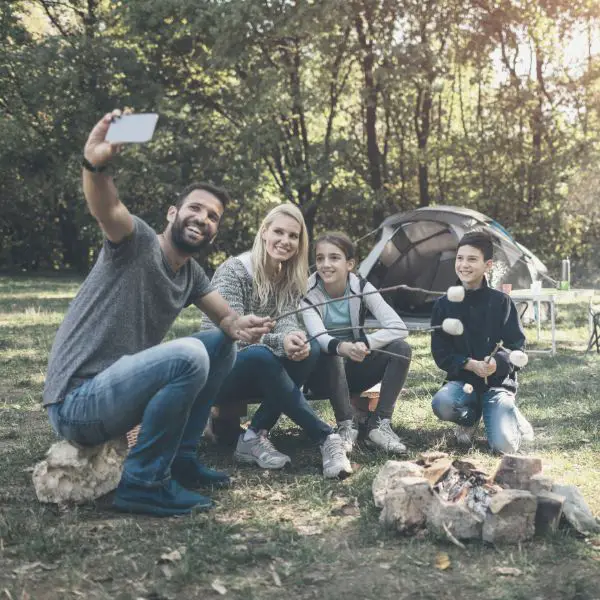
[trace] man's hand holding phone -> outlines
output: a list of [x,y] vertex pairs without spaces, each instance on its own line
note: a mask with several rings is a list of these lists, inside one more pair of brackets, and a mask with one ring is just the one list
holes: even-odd
[[123,143],[142,143],[148,141],[152,138],[158,117],[155,113],[141,114],[133,114],[127,110],[122,113],[118,110],[114,110],[105,115],[96,125],[91,132],[84,148],[84,158],[89,164],[84,166],[89,170],[102,169],[120,150]]

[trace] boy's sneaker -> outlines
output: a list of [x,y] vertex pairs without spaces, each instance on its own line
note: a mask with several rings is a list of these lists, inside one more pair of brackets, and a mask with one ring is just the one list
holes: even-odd
[[517,407],[515,407],[515,413],[517,421],[517,425],[520,433],[522,441],[527,442],[533,442],[535,435],[533,429],[531,425],[528,421],[523,415]]
[[240,434],[234,454],[234,459],[241,463],[255,464],[264,469],[282,469],[286,464],[291,462],[290,457],[278,451],[271,442],[266,435],[259,435],[249,440],[244,440],[244,434]]
[[355,443],[358,437],[358,430],[354,426],[352,419],[338,422],[337,431],[338,435],[341,437],[345,452],[349,453],[352,451],[354,443]]
[[467,445],[471,446],[476,432],[477,426],[466,426],[456,425],[454,429],[454,434],[458,443],[462,445]]
[[379,418],[377,421],[377,426],[369,431],[367,435],[367,442],[370,446],[374,446],[385,451],[400,454],[407,454],[407,449],[398,436],[391,427],[391,423],[390,419],[383,419]]
[[342,438],[337,433],[331,433],[325,440],[321,447],[321,451],[323,459],[323,474],[325,478],[335,478],[337,477],[344,478],[352,473],[352,468],[344,450]]
[[146,487],[121,479],[116,491],[113,502],[113,507],[120,511],[164,517],[189,514],[194,510],[206,510],[213,506],[212,501],[206,497],[186,489],[172,479],[157,487]]

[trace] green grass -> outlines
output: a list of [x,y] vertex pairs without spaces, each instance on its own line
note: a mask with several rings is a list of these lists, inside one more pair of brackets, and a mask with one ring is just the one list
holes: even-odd
[[[70,279],[0,278],[0,599],[122,599],[217,598],[219,583],[225,587],[229,598],[307,598],[532,599],[559,598],[581,600],[600,598],[600,552],[568,531],[513,547],[494,548],[475,541],[462,550],[428,534],[418,538],[403,538],[381,529],[370,491],[372,479],[387,457],[361,449],[352,456],[358,472],[343,482],[324,480],[320,474],[320,455],[303,433],[286,419],[274,431],[275,445],[293,457],[292,468],[283,472],[265,472],[252,468],[238,468],[231,460],[231,450],[208,445],[201,449],[208,463],[228,470],[236,480],[233,489],[212,494],[218,505],[212,512],[185,518],[162,520],[121,515],[110,510],[110,497],[92,505],[62,509],[37,503],[31,481],[31,469],[55,439],[39,403],[51,340],[80,282]],[[531,451],[542,458],[546,472],[556,480],[578,485],[595,513],[600,513],[600,440],[599,357],[593,354],[584,355],[587,321],[585,304],[572,301],[559,304],[558,356],[534,355],[521,379],[520,405],[535,427],[537,438]],[[393,421],[412,453],[434,448],[460,455],[447,426],[433,417],[429,403],[442,378],[429,356],[427,335],[411,336],[415,360]],[[171,337],[191,332],[198,328],[198,311],[189,308],[172,327]],[[483,442],[470,452],[492,469],[498,459],[488,454]],[[158,564],[162,553],[181,548],[182,559],[171,564]],[[357,500],[360,511],[358,516],[340,516],[339,506]],[[442,571],[434,566],[439,551],[448,553],[452,567]],[[520,569],[518,576],[501,576],[494,570],[504,565]],[[326,419],[333,417],[325,402],[315,405]],[[535,328],[528,328],[528,338],[535,341]],[[542,346],[548,341],[548,329],[544,326]]]

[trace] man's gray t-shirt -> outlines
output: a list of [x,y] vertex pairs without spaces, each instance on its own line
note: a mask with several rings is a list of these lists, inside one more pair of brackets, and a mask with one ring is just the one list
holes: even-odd
[[50,356],[42,403],[46,405],[62,401],[69,390],[80,380],[92,377],[103,371],[123,356],[134,354],[160,343],[181,310],[213,290],[208,278],[196,261],[188,260],[176,273],[170,266],[162,251],[155,231],[141,219],[134,216],[134,232],[117,246],[106,240],[97,261],[72,302],[55,338]]

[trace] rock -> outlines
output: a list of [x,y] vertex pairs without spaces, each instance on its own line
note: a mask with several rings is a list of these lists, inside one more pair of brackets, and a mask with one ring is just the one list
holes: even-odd
[[383,507],[386,494],[397,487],[399,479],[406,477],[421,477],[423,473],[423,468],[415,463],[408,461],[398,461],[388,460],[380,470],[374,479],[372,486],[372,491],[375,505],[380,508]]
[[590,509],[587,505],[581,493],[575,485],[564,485],[554,484],[552,488],[552,492],[565,497],[565,501],[563,507],[563,513],[568,523],[578,532],[583,535],[587,535],[600,532],[600,526],[595,519]]
[[448,502],[442,499],[435,493],[434,497],[430,505],[426,517],[427,528],[441,535],[445,535],[444,524],[457,539],[480,539],[482,534],[483,519],[479,516],[467,508],[464,502]]
[[417,460],[418,463],[427,466],[439,459],[448,457],[449,455],[448,453],[440,451],[429,451],[427,452],[419,453]]
[[509,489],[500,491],[491,498],[483,525],[482,536],[483,540],[492,543],[516,543],[532,538],[535,532],[535,518],[537,506],[537,500],[535,496],[526,490]]
[[86,448],[76,447],[66,441],[57,442],[51,446],[45,459],[36,465],[33,472],[33,482],[39,502],[60,504],[69,503],[84,503],[95,499],[115,489],[121,477],[122,465],[127,452],[126,443],[122,440],[114,440],[98,446]]
[[429,482],[433,486],[445,477],[452,467],[452,459],[448,457],[436,459],[432,464],[424,469],[423,475]]
[[433,492],[429,483],[424,477],[405,477],[398,479],[397,486],[386,494],[380,520],[382,524],[396,529],[402,533],[409,533],[423,526],[426,521],[426,516],[433,498]]
[[541,492],[552,492],[553,483],[552,479],[540,473],[531,477],[529,484],[529,489],[533,494],[537,495]]
[[503,456],[493,479],[502,486],[514,489],[529,490],[531,477],[536,474],[542,472],[542,463],[540,458],[527,456],[511,455],[508,454]]
[[548,491],[540,491],[537,495],[537,508],[535,520],[535,530],[536,534],[541,535],[551,532],[555,532],[558,528],[563,510],[563,506],[565,501],[565,497]]
[[475,476],[487,479],[488,475],[485,470],[483,466],[479,463],[475,461],[468,459],[457,459],[451,464],[463,474],[468,477]]

